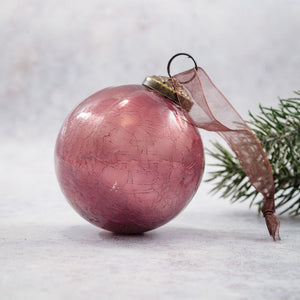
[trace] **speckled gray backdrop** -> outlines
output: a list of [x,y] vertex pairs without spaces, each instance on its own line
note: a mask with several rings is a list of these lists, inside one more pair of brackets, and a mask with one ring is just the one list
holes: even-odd
[[[182,0],[126,1],[64,1],[10,1],[2,0],[0,6],[0,70],[1,136],[12,136],[21,140],[31,138],[53,138],[66,114],[80,101],[96,91],[107,86],[141,82],[146,74],[166,74],[166,63],[173,54],[183,51],[192,54],[243,116],[247,116],[247,109],[256,110],[259,102],[268,105],[275,103],[278,96],[289,96],[293,90],[299,89],[300,69],[300,1],[239,1],[235,0],[223,1],[186,1]],[[187,67],[191,66],[188,60],[183,60]]]
[[[38,0],[0,0],[0,294],[1,300],[46,299],[173,299],[299,299],[300,243],[300,219],[281,216],[281,230],[282,242],[273,243],[267,233],[263,218],[257,216],[255,208],[248,210],[248,203],[231,205],[229,201],[208,194],[209,185],[203,181],[193,200],[179,216],[163,227],[139,237],[122,237],[112,235],[87,223],[68,205],[58,187],[53,164],[53,153],[56,136],[64,119],[71,109],[89,95],[107,86],[141,82],[147,74],[165,75],[167,62],[173,54],[183,51],[192,54],[241,114],[246,118],[248,109],[258,112],[258,102],[268,106],[276,105],[278,96],[287,97],[292,95],[292,91],[300,88],[300,0],[272,0],[155,0],[151,1],[133,0],[42,1]],[[184,58],[174,61],[173,71],[191,67],[191,60]],[[207,141],[207,133],[201,132],[203,138]]]

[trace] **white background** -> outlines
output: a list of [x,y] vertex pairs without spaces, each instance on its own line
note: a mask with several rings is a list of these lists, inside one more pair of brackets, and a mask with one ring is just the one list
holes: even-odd
[[[0,269],[0,299],[252,299],[299,299],[300,288],[299,284],[300,262],[299,218],[281,216],[281,242],[272,242],[267,233],[263,218],[258,216],[255,208],[248,210],[248,203],[231,205],[228,200],[208,195],[209,186],[204,181],[191,203],[176,219],[161,228],[142,236],[130,237],[113,235],[89,224],[76,214],[64,199],[56,181],[53,164],[53,151],[58,130],[67,114],[82,100],[96,91],[108,86],[141,82],[146,75],[165,75],[168,59],[177,52],[187,52],[193,55],[245,119],[249,111],[258,112],[258,104],[277,106],[277,96],[285,98],[293,95],[292,91],[300,88],[300,1],[282,1],[193,0],[115,1],[75,1],[1,0],[0,5]],[[190,59],[181,58],[174,65],[174,72],[192,67]],[[206,147],[213,136],[201,131]]]

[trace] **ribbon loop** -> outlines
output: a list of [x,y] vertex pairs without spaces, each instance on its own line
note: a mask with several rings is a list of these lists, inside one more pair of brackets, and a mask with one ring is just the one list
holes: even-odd
[[[246,123],[225,97],[214,84],[203,69],[198,67],[178,74],[172,77],[171,76],[175,91],[179,91],[183,87],[191,99],[193,104],[189,112],[186,112],[186,116],[196,127],[217,132],[229,145],[236,155],[250,181],[254,188],[264,196],[264,203],[262,210],[268,230],[274,240],[280,240],[279,232],[280,220],[275,216],[274,191],[274,187],[272,170],[269,161],[258,140]],[[179,103],[181,103],[180,97],[180,93],[177,92]]]

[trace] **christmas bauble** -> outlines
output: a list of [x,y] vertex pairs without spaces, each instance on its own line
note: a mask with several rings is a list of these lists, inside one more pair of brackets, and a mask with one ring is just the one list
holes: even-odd
[[55,163],[58,180],[64,194],[71,204],[80,215],[93,224],[110,231],[118,233],[132,234],[141,233],[158,227],[166,223],[176,216],[189,202],[197,190],[202,177],[204,166],[204,156],[201,138],[196,128],[185,117],[180,108],[163,96],[141,85],[126,85],[102,90],[94,94],[77,106],[64,122],[57,139],[55,154]]

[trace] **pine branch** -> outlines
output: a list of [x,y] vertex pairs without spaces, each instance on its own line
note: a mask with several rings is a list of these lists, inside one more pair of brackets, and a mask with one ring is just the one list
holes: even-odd
[[[278,108],[267,107],[259,106],[260,111],[260,115],[254,115],[249,111],[250,120],[248,123],[259,140],[268,157],[272,168],[275,188],[275,204],[280,213],[288,213],[295,216],[300,214],[300,91],[296,91],[296,97],[287,99],[279,99]],[[254,204],[258,206],[258,211],[261,212],[261,208],[263,204],[263,198],[250,184],[247,177],[234,154],[218,142],[214,142],[212,150],[205,150],[218,162],[211,165],[219,169],[209,173],[210,177],[207,181],[214,183],[214,188],[210,191],[215,193],[220,192],[222,197],[229,198],[232,202],[250,200],[250,207]]]

